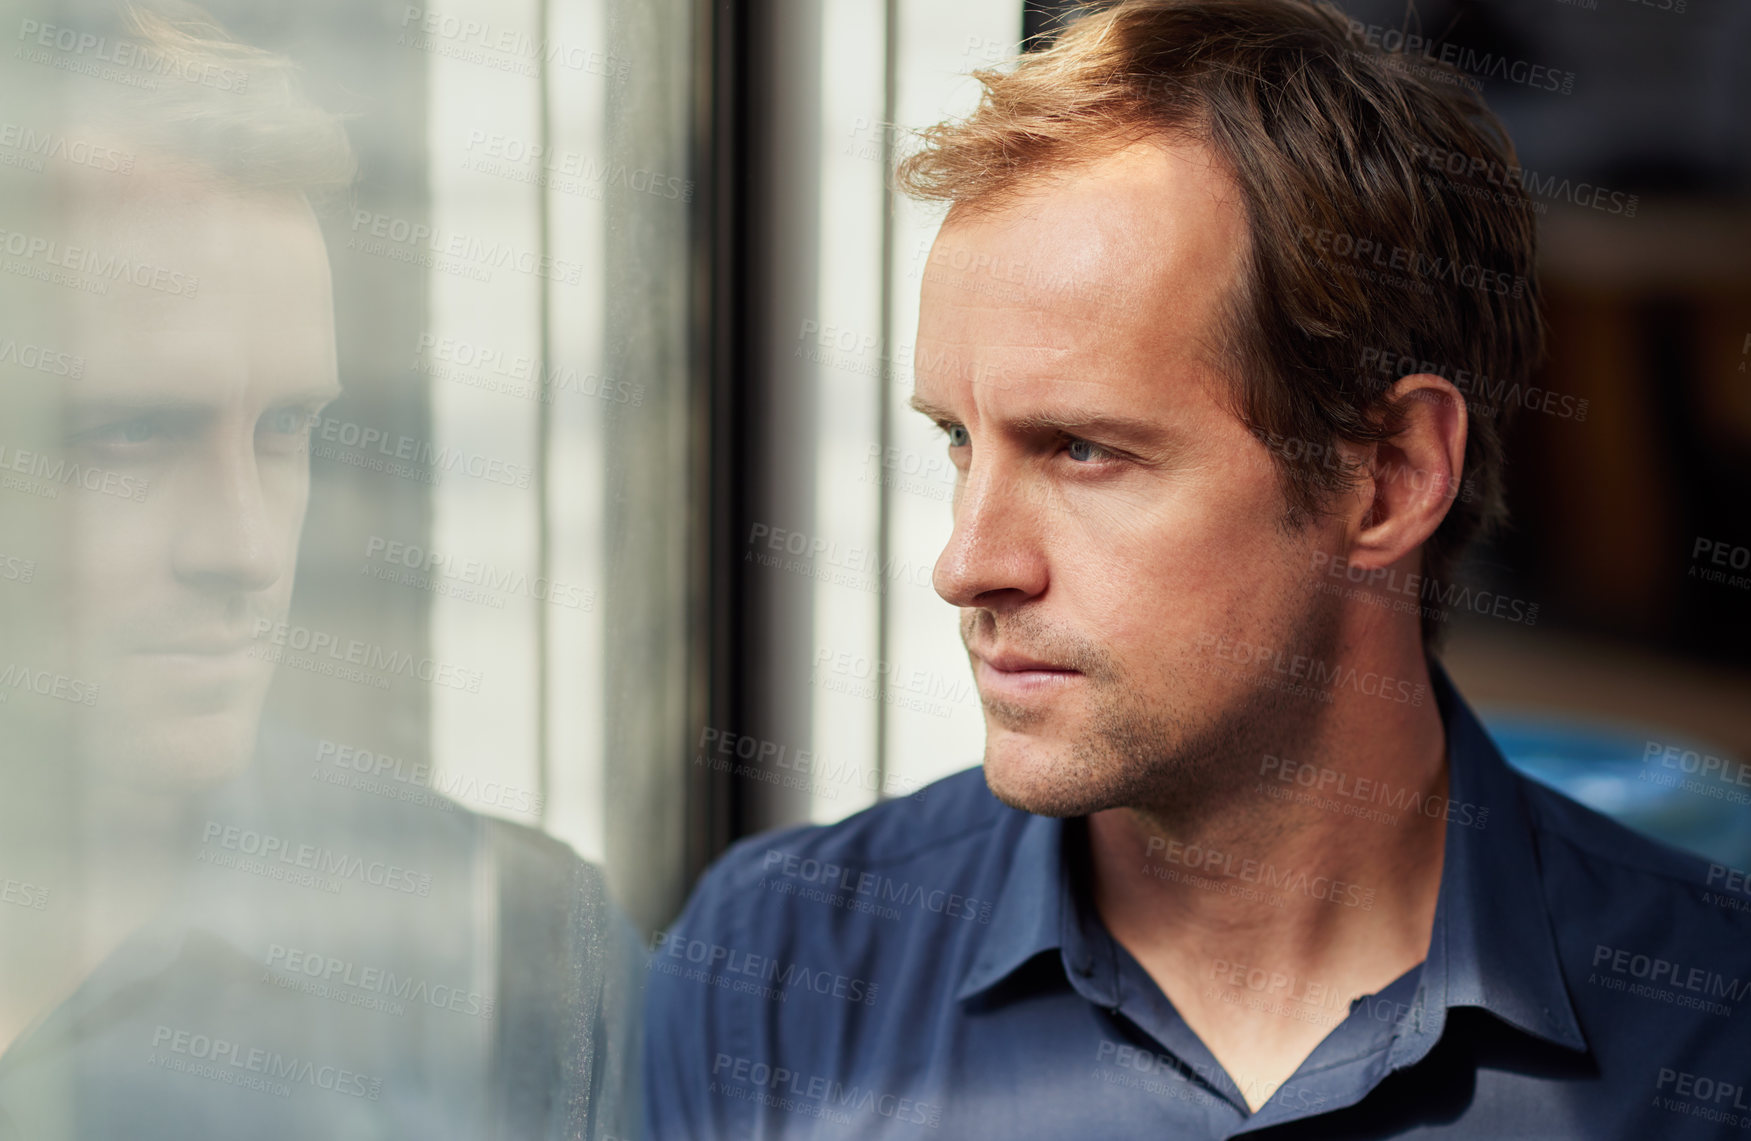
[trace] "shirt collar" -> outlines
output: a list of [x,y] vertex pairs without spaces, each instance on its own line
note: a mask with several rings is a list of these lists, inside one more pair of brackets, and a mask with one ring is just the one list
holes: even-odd
[[1071,900],[1064,846],[1065,820],[1016,812],[1022,820],[992,912],[992,921],[978,936],[979,942],[955,994],[962,1001],[993,987],[1037,955],[1062,947],[1062,924]]
[[[1576,1050],[1588,1049],[1561,974],[1552,916],[1546,901],[1533,826],[1522,792],[1524,779],[1512,771],[1439,662],[1429,661],[1433,688],[1446,726],[1449,761],[1448,803],[1439,807],[1447,816],[1443,871],[1425,979],[1425,1001],[1431,1015],[1455,1006],[1476,1006],[1531,1035]],[[1442,1016],[1430,1028],[1437,1037]],[[1407,1040],[1407,1049],[1424,1049]]]
[[[1445,725],[1450,770],[1448,804],[1428,804],[1426,811],[1448,813],[1443,869],[1429,955],[1424,968],[1424,1011],[1419,1030],[1401,1039],[1396,1064],[1408,1064],[1434,1046],[1451,1006],[1476,1006],[1533,1036],[1579,1051],[1587,1048],[1561,975],[1551,916],[1544,897],[1531,821],[1522,799],[1520,783],[1440,664],[1429,660],[1433,688]],[[1017,813],[1022,819],[989,925],[982,932],[955,995],[961,1001],[990,990],[1036,956],[1055,950],[1067,956],[1088,953],[1065,937],[1082,887],[1071,883],[1066,820]]]

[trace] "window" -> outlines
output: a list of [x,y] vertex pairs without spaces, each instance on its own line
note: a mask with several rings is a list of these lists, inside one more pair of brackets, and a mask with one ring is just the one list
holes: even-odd
[[0,1119],[28,1136],[113,1136],[140,1122],[182,1135],[630,1135],[641,943],[685,891],[681,821],[686,794],[681,752],[695,621],[693,237],[700,196],[691,6],[548,0],[326,6],[107,2],[27,7],[0,75],[10,108],[0,141],[7,252],[0,357],[4,682],[0,695],[4,984],[0,994]]

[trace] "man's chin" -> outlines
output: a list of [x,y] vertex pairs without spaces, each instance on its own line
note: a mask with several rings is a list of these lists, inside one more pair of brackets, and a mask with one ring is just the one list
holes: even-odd
[[93,772],[101,775],[107,782],[159,792],[195,794],[231,778],[246,764],[253,752],[257,718],[240,710],[194,717],[150,719],[124,726],[113,722],[98,726],[82,740],[82,751]]
[[1082,816],[1111,806],[1100,774],[1089,771],[1086,762],[1065,742],[994,729],[988,733],[983,768],[989,790],[998,800],[1016,809],[1043,816],[1064,817]]

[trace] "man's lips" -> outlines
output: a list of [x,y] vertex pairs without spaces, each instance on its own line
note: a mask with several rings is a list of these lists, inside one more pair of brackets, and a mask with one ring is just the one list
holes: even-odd
[[1012,702],[1044,699],[1082,678],[1081,672],[1049,661],[1013,651],[985,652],[971,649],[976,683],[982,696]]
[[1010,651],[983,653],[974,649],[973,656],[995,671],[1006,673],[1044,672],[1073,674],[1080,672],[1045,660]]
[[180,688],[192,686],[200,690],[215,685],[225,687],[241,684],[271,668],[271,663],[257,649],[259,643],[247,635],[220,630],[188,633],[146,643],[137,649],[135,661],[158,683]]

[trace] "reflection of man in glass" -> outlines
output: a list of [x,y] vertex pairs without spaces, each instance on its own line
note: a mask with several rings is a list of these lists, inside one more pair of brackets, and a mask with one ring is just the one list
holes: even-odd
[[[620,951],[598,877],[557,844],[498,821],[349,799],[339,814],[327,788],[286,778],[288,745],[271,738],[251,770],[274,662],[254,636],[286,616],[309,494],[309,425],[339,392],[329,260],[310,199],[346,186],[354,166],[342,129],[295,90],[286,61],[231,41],[195,8],[129,7],[107,28],[89,11],[79,27],[148,60],[170,60],[150,90],[43,70],[33,126],[126,161],[58,161],[38,176],[54,189],[29,224],[22,270],[44,339],[80,360],[80,377],[63,382],[58,435],[15,436],[8,461],[51,503],[40,575],[62,589],[66,635],[8,647],[77,697],[21,730],[4,759],[34,793],[7,806],[12,824],[31,814],[66,827],[58,863],[27,830],[8,834],[8,860],[37,866],[56,894],[53,918],[13,939],[0,985],[0,1136],[478,1136],[558,1130],[621,1135],[619,1067],[628,1050],[610,958]],[[53,740],[79,763],[57,768],[39,761]]]
[[295,190],[255,187],[196,171],[147,150],[126,179],[78,169],[68,176],[66,243],[149,267],[161,287],[115,283],[105,294],[73,293],[66,330],[85,359],[85,377],[67,390],[69,460],[131,477],[145,490],[144,501],[104,494],[78,496],[71,563],[75,654],[104,696],[81,723],[86,755],[111,765],[111,776],[149,787],[182,787],[228,773],[250,750],[273,664],[253,648],[254,621],[285,616],[309,490],[307,428],[315,412],[338,395],[329,269],[322,237],[305,196]]

